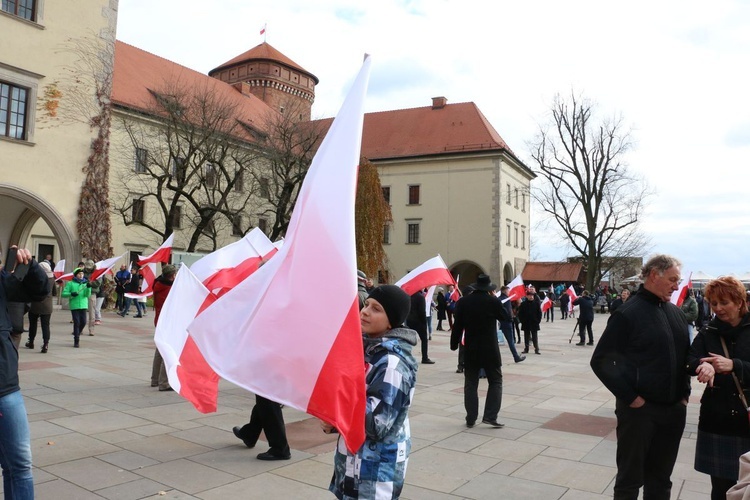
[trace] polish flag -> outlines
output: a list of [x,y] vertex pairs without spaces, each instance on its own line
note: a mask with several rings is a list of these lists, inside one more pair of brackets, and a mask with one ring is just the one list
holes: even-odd
[[147,297],[153,295],[153,285],[156,278],[156,263],[149,263],[140,269],[140,274],[144,277],[138,293],[125,293],[124,296],[133,299],[138,299]]
[[270,259],[277,252],[276,248],[263,232],[257,226],[240,240],[224,247],[198,260],[190,267],[191,271],[202,284],[213,293],[221,295],[241,282],[258,269],[261,261]]
[[[320,418],[337,428],[350,451],[358,451],[365,439],[364,421],[366,405],[364,362],[357,293],[354,206],[363,119],[363,102],[372,59],[366,56],[363,66],[346,99],[314,158],[302,185],[286,235],[285,243],[275,256],[250,277],[228,292],[211,305],[188,326],[188,331],[212,368],[223,378],[252,392]],[[324,303],[312,299],[310,290],[315,290],[314,297],[324,298]]]
[[173,242],[175,233],[172,233],[156,251],[147,257],[139,256],[138,262],[138,266],[142,267],[150,263],[168,263],[170,259]]
[[396,286],[401,287],[408,295],[412,295],[418,291],[433,285],[443,284],[447,285],[451,284],[457,287],[457,284],[440,255],[430,259],[411,271],[394,284]]
[[215,412],[217,408],[219,377],[206,362],[194,341],[188,334],[187,325],[217,298],[194,275],[187,266],[182,266],[178,272],[161,310],[156,329],[154,340],[165,364],[170,386],[178,393],[193,404],[197,410],[203,413]]
[[432,285],[428,290],[425,296],[426,309],[425,313],[426,317],[430,317],[432,312],[432,299],[437,285]]
[[265,25],[261,28],[260,32],[260,36],[261,35],[265,34],[266,30],[266,25],[264,24]]
[[570,300],[568,304],[568,311],[571,312],[573,311],[574,307],[573,303],[578,297],[573,286],[574,285],[570,285],[568,289],[565,290],[565,292],[570,298]]
[[65,259],[61,259],[61,260],[57,262],[53,271],[53,274],[56,280],[58,280],[64,275],[65,265],[66,262]]
[[94,281],[96,280],[114,267],[117,262],[122,259],[126,259],[128,252],[125,252],[123,255],[100,261],[95,264],[95,269],[89,277],[89,281]]
[[687,296],[688,289],[692,288],[691,278],[693,273],[690,273],[687,279],[682,279],[678,286],[678,289],[671,294],[670,302],[680,308],[684,301]]
[[508,295],[508,300],[515,301],[520,299],[525,296],[525,288],[523,280],[520,274],[514,278],[508,286],[509,290]]
[[[187,325],[204,309],[219,297],[258,269],[261,260],[270,258],[276,253],[276,249],[260,229],[255,228],[240,240],[207,255],[194,263],[190,268],[189,277],[182,278],[178,287],[176,278],[167,300],[174,295],[191,294],[197,302],[193,309],[188,309],[187,315],[178,322],[165,323],[160,321],[161,329],[161,343],[174,363],[166,368],[171,366],[170,385],[179,393],[193,404],[198,411],[205,413],[217,411],[219,377],[208,364],[192,338],[187,333]],[[174,314],[185,314],[179,302],[172,302],[170,306],[175,310]],[[182,387],[182,391],[175,388]]]
[[553,302],[548,298],[550,297],[545,296],[545,298],[542,302],[540,306],[543,313],[550,309],[553,305]]

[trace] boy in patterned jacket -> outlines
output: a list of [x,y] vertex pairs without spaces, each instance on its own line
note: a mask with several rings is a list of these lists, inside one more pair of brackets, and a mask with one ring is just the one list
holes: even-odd
[[[365,360],[367,364],[366,389],[365,442],[355,455],[348,452],[343,439],[339,438],[334,462],[335,466],[333,478],[329,489],[340,499],[397,499],[401,495],[411,446],[408,412],[414,393],[418,365],[411,352],[417,341],[416,331],[401,326],[407,317],[410,307],[410,298],[403,290],[393,285],[382,285],[371,291],[360,314],[363,337]],[[333,428],[327,424],[323,424],[324,431],[330,432]]]

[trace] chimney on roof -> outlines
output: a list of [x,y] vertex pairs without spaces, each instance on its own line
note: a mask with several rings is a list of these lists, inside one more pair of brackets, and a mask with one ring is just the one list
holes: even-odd
[[447,104],[447,98],[445,97],[439,96],[441,97],[433,97],[432,100],[432,109],[440,109],[444,108]]

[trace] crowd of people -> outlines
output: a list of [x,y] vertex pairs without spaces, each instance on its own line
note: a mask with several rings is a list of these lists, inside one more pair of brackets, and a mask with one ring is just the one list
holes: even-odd
[[[498,430],[505,426],[499,419],[502,404],[503,382],[500,346],[506,343],[516,364],[525,360],[530,349],[541,355],[539,332],[543,322],[554,322],[554,307],[541,307],[545,301],[560,304],[560,319],[567,319],[575,306],[579,346],[596,344],[589,362],[594,373],[614,396],[617,427],[615,499],[637,499],[642,488],[644,498],[670,499],[671,476],[684,430],[692,377],[705,386],[700,404],[694,467],[711,478],[711,499],[740,498],[750,486],[750,466],[740,468],[741,458],[750,465],[750,407],[746,396],[750,388],[750,317],[746,287],[734,277],[720,277],[708,283],[701,294],[689,289],[679,307],[670,302],[680,280],[680,261],[668,255],[656,255],[642,269],[643,284],[634,292],[624,288],[620,293],[577,291],[572,302],[561,284],[540,292],[530,285],[519,300],[510,299],[508,286],[498,287],[483,273],[459,294],[452,285],[438,287],[433,298],[425,288],[410,296],[394,285],[376,285],[360,271],[357,275],[364,357],[367,364],[366,389],[365,445],[354,453],[339,438],[330,489],[338,498],[398,498],[404,483],[411,446],[408,415],[414,394],[419,364],[412,353],[419,342],[422,364],[435,364],[428,356],[433,310],[441,332],[447,320],[451,350],[458,351],[458,370],[464,377],[465,427],[472,428],[480,422]],[[0,412],[12,414],[20,432],[10,441],[0,433],[0,464],[4,470],[4,491],[30,491],[33,499],[28,430],[23,405],[18,406],[17,346],[18,318],[12,303],[27,304],[29,322],[27,348],[34,349],[39,327],[42,333],[41,353],[48,353],[55,281],[51,257],[37,264],[24,249],[17,260],[29,268],[23,275],[3,268],[0,296],[7,314],[0,316],[2,355],[6,363],[0,394]],[[60,292],[70,308],[74,347],[79,347],[84,332],[93,337],[111,283],[117,297],[113,304],[121,317],[128,315],[133,300],[125,294],[139,292],[143,278],[136,267],[122,266],[113,278],[93,278],[94,262],[81,261]],[[258,460],[289,460],[291,455],[280,404],[258,394],[248,424],[231,429],[247,448],[254,448],[263,431],[270,449],[257,455]],[[177,273],[177,267],[165,264],[153,286],[154,326]],[[155,350],[150,385],[164,391],[171,390],[162,357]],[[591,325],[604,296],[609,318],[597,343]],[[480,411],[479,384],[484,377],[488,383],[485,402]],[[330,423],[320,421],[323,432],[337,432]],[[147,315],[136,302],[137,318]]]

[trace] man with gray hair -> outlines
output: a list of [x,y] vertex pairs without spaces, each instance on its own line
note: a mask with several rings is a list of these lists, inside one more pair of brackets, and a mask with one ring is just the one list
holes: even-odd
[[673,291],[677,291],[680,278],[680,261],[668,255],[657,255],[648,260],[642,270],[643,283],[635,294],[612,313],[591,360],[591,366],[595,374],[616,398],[617,442],[616,460],[618,469],[614,489],[614,500],[637,500],[640,487],[644,488],[644,498],[669,500],[672,482],[670,478],[677,456],[686,418],[686,407],[690,391],[690,378],[685,369],[689,342],[686,318],[683,312],[669,301]]

